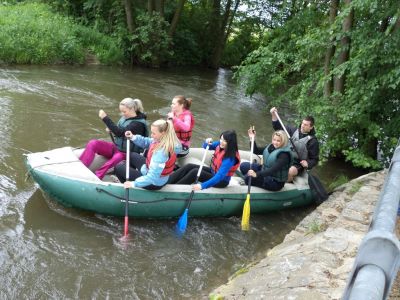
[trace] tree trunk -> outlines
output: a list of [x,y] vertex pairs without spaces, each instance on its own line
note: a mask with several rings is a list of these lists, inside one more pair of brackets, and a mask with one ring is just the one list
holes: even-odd
[[394,26],[392,32],[395,32],[400,29],[400,17],[398,17]]
[[225,8],[225,12],[221,20],[220,14],[218,14],[220,21],[217,23],[220,24],[218,29],[215,41],[215,45],[212,56],[211,61],[209,66],[212,68],[217,69],[220,65],[222,54],[225,47],[226,42],[230,32],[231,25],[237,9],[240,3],[240,0],[236,0],[234,9],[231,11],[232,0],[228,0]]
[[155,0],[148,0],[148,13],[151,14],[152,14],[156,7]]
[[[340,43],[341,47],[341,51],[338,57],[337,61],[336,66],[338,66],[348,61],[350,52],[351,40],[348,34],[351,30],[354,16],[354,12],[352,8],[349,13],[345,18],[342,25],[342,29],[344,33]],[[342,75],[334,80],[334,90],[340,94],[344,94],[345,90],[346,73],[345,71]],[[351,4],[351,0],[344,0],[345,6],[349,6]]]
[[160,15],[164,20],[165,10],[164,12],[165,4],[165,0],[160,0],[156,3],[158,4],[157,6],[157,10],[160,14]]
[[212,53],[208,60],[208,66],[212,68],[217,68],[217,67],[214,60],[215,56],[216,48],[218,48],[220,38],[222,33],[224,32],[221,32],[222,25],[221,27],[222,22],[221,15],[221,0],[212,0],[212,8],[211,17],[210,21],[209,34],[211,45],[213,45],[212,49]]
[[386,17],[386,18],[382,20],[380,27],[380,31],[383,32],[385,32],[389,25],[389,17]]
[[[335,39],[333,38],[329,47],[326,52],[325,56],[324,71],[325,76],[328,76],[331,70],[330,66],[331,62],[336,50],[336,48],[334,44]],[[331,26],[335,21],[337,15],[339,4],[339,0],[331,0],[330,7],[329,18],[329,22]],[[333,88],[333,79],[331,76],[326,82],[324,88],[324,96],[327,97],[331,96]]]
[[125,9],[127,25],[129,33],[133,33],[134,29],[133,18],[132,14],[132,10],[131,1],[129,0],[123,0],[124,7]]
[[184,6],[186,0],[179,0],[178,4],[176,9],[170,26],[169,33],[168,33],[171,38],[172,38],[175,33],[179,19],[183,10]]
[[223,45],[223,49],[226,44],[226,42],[231,31],[233,21],[240,3],[240,0],[236,0],[235,6],[231,15],[230,14],[229,22],[227,26],[227,27],[224,38]]

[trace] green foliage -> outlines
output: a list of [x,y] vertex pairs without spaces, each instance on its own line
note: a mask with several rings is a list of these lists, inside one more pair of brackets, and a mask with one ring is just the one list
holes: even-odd
[[[178,1],[163,1],[164,18],[158,17],[160,23],[163,19],[166,23],[157,25],[155,19],[151,21],[149,15],[145,21],[143,15],[148,14],[148,1],[131,1],[132,7],[132,20],[135,32],[132,34],[128,32],[126,16],[123,0],[36,0],[48,4],[61,14],[72,17],[80,24],[92,28],[117,39],[116,47],[122,50],[124,57],[132,63],[137,63],[151,66],[155,66],[166,63],[170,65],[208,65],[212,59],[216,43],[215,39],[219,34],[213,10],[213,1],[204,0],[186,1],[175,32],[171,41],[165,42],[169,38],[163,33],[168,31],[177,7]],[[226,66],[238,65],[243,58],[251,51],[256,48],[256,38],[263,25],[267,23],[265,14],[260,17],[260,12],[268,8],[274,11],[283,6],[287,10],[283,0],[276,4],[266,3],[260,0],[247,0],[243,2],[249,9],[236,14],[231,32],[235,33],[233,39],[228,39],[226,50],[222,55],[222,64]],[[219,19],[223,19],[226,1],[222,1]],[[160,54],[156,44],[151,41],[160,42]],[[160,8],[157,3],[157,12]]]
[[[352,0],[355,18],[350,35],[351,40],[350,57],[346,64],[336,65],[339,54],[343,50],[339,39],[343,37],[342,22],[351,9],[342,7],[334,24],[329,24],[325,5],[303,7],[283,24],[266,34],[264,44],[250,54],[239,68],[235,76],[244,85],[249,94],[259,92],[273,99],[271,105],[277,105],[289,99],[289,105],[298,110],[298,118],[310,114],[315,115],[317,134],[322,143],[322,156],[343,156],[356,166],[371,169],[379,169],[391,157],[400,132],[400,75],[400,31],[394,24],[400,15],[398,2],[394,0],[379,1],[375,0]],[[346,75],[345,94],[324,95],[324,85],[330,77]],[[332,45],[336,47],[335,55],[331,61],[329,77],[324,74],[324,62],[326,50]],[[377,160],[379,150],[383,160]],[[382,28],[386,21],[389,25]]]
[[223,300],[224,298],[224,297],[218,294],[213,294],[212,292],[209,296],[209,300]]
[[[173,64],[182,65],[198,65],[206,62],[212,51],[212,43],[208,35],[209,31],[211,10],[209,6],[202,4],[201,5],[187,1],[181,16],[174,36],[172,42],[174,52],[171,60]],[[170,7],[169,15],[165,19],[172,20],[175,7]]]
[[174,51],[171,60],[174,64],[179,65],[197,65],[201,64],[202,60],[202,53],[203,53],[196,40],[196,38],[193,33],[186,29],[182,29],[177,31],[173,39]]
[[240,65],[247,55],[258,47],[261,33],[259,27],[257,23],[258,21],[251,18],[246,18],[242,21],[234,24],[234,31],[232,32],[231,37],[227,42],[224,51],[221,64],[225,66],[235,66]]
[[76,29],[75,34],[77,38],[85,49],[94,54],[99,61],[104,64],[118,64],[122,63],[125,59],[124,54],[120,47],[121,43],[117,38],[112,38],[101,33],[93,29],[79,25],[76,25]]
[[343,174],[339,176],[334,178],[334,180],[329,184],[328,189],[332,191],[336,188],[348,182],[349,182],[349,178]]
[[137,17],[137,27],[132,36],[131,35],[132,51],[138,63],[144,65],[157,67],[166,62],[172,53],[169,49],[170,39],[166,30],[168,25],[157,13],[151,14],[145,13]]
[[349,194],[352,195],[353,195],[359,191],[362,186],[362,183],[358,181],[356,182],[354,182],[349,191]]
[[311,234],[316,234],[322,231],[323,230],[323,226],[316,220],[314,219],[309,225],[308,223],[306,235]]
[[47,5],[34,3],[22,3],[22,4],[10,6],[0,6],[0,26],[2,30],[0,32],[0,62],[6,63],[27,64],[75,63],[83,63],[88,50],[91,50],[104,63],[116,63],[122,59],[122,53],[117,47],[112,39],[104,36],[93,30],[77,25],[71,19],[52,13]]

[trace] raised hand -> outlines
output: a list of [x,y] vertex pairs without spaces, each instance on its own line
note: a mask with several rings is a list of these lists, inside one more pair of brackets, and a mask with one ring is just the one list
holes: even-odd
[[248,130],[248,135],[250,139],[253,138],[255,138],[256,134],[256,132],[254,128],[254,126],[250,126],[250,128]]
[[104,110],[100,109],[102,110],[99,110],[99,117],[102,119],[106,117],[107,115]]

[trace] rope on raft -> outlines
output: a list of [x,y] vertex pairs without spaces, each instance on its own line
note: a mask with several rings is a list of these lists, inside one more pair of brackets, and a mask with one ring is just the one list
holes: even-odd
[[[164,202],[169,201],[182,201],[184,202],[188,199],[168,198],[163,198],[163,199],[148,201],[130,201],[130,203],[141,204],[148,204]],[[226,200],[235,200],[243,202],[246,199],[242,199],[226,197],[220,198],[208,197],[206,198],[196,198],[192,200],[195,201],[200,201],[215,200],[219,200],[222,202]],[[96,191],[105,193],[106,194],[119,200],[121,200],[121,202],[125,202],[125,198],[119,196],[105,190],[101,188],[96,187]],[[282,200],[278,199],[271,199],[265,198],[267,199],[254,199],[255,202],[269,201],[278,202],[282,202]],[[290,197],[292,198],[285,199],[285,201],[289,201],[294,200],[299,198],[297,197]],[[306,197],[305,193],[301,193],[304,199]]]

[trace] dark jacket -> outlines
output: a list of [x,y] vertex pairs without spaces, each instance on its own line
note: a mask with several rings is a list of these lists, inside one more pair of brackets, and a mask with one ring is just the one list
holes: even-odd
[[[258,177],[262,177],[271,176],[286,166],[290,165],[291,158],[289,152],[284,153],[284,152],[279,154],[276,161],[272,167],[270,168],[264,168],[256,173]],[[255,141],[254,144],[254,148],[253,153],[257,155],[262,155],[266,147],[259,148],[256,143]],[[271,143],[268,148],[268,152],[270,153],[275,150],[275,148]]]
[[[300,127],[288,126],[286,128],[291,138],[297,129],[299,130],[299,137],[300,139],[308,135],[313,137],[307,142],[307,144],[308,158],[306,159],[308,164],[308,169],[310,169],[317,165],[319,160],[319,143],[316,137],[316,133],[314,128],[307,134],[302,134],[300,130]],[[283,130],[283,129],[279,121],[278,120],[276,121],[272,121],[272,125],[274,130]]]
[[[113,134],[118,137],[124,137],[126,131],[130,131],[134,134],[145,136],[146,132],[146,129],[143,123],[137,122],[131,122],[127,127],[123,129],[119,127],[112,121],[110,117],[106,116],[106,117],[102,119],[103,121]],[[129,118],[133,120],[138,119],[146,119],[146,115],[141,113],[140,113],[135,117],[131,118]]]

